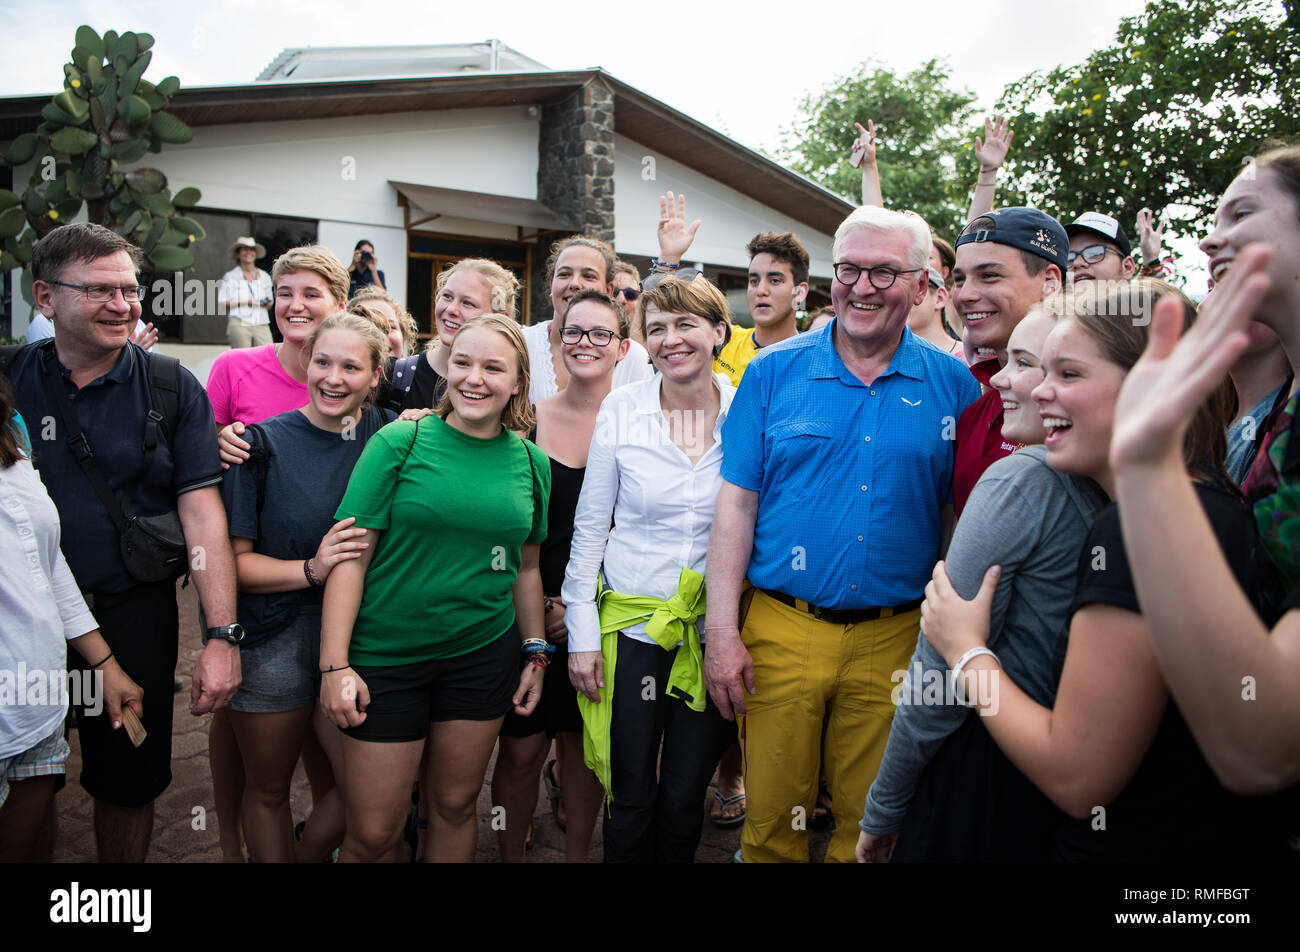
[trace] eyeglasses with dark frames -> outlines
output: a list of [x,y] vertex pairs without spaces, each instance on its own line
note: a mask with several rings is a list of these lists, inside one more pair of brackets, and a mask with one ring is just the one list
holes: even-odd
[[560,330],[561,339],[565,344],[575,345],[580,343],[585,336],[593,346],[600,347],[608,346],[613,339],[621,336],[605,328],[598,328],[582,329],[572,325],[567,325]]
[[885,266],[878,266],[867,269],[850,262],[839,262],[834,265],[834,273],[837,280],[844,285],[852,287],[857,283],[864,270],[868,275],[871,285],[879,290],[886,290],[892,287],[899,275],[919,272],[926,269],[895,269]]
[[46,284],[59,286],[81,291],[88,300],[95,303],[107,303],[113,300],[117,292],[121,292],[124,300],[128,303],[135,303],[141,301],[147,289],[142,286],[128,286],[84,285],[52,280]]
[[1112,251],[1118,255],[1120,254],[1119,250],[1102,243],[1098,243],[1084,247],[1078,251],[1069,251],[1067,258],[1067,267],[1073,265],[1080,257],[1085,262],[1091,264],[1097,263],[1104,259],[1107,253]]
[[636,300],[642,292],[637,288],[620,288],[615,291],[615,297],[621,297],[630,303]]

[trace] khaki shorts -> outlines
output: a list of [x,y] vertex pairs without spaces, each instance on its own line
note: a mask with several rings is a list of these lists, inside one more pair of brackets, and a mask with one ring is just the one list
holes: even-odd
[[232,348],[244,348],[272,343],[270,324],[254,325],[245,324],[240,318],[232,317],[228,319],[227,332],[228,345]]

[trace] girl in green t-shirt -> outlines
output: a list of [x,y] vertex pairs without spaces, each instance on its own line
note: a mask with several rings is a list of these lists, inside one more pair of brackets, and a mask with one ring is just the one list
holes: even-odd
[[[323,597],[321,706],[343,733],[347,832],[339,856],[345,861],[379,861],[389,856],[399,841],[426,739],[429,744],[427,787],[433,807],[430,819],[430,860],[469,862],[474,858],[477,831],[475,804],[504,713],[530,714],[539,700],[546,661],[539,549],[545,534],[551,471],[543,453],[511,432],[531,428],[527,351],[518,324],[501,314],[469,320],[454,337],[449,358],[447,393],[433,416],[390,424],[372,438],[356,467],[336,518],[354,518],[368,545],[360,558],[335,567]],[[520,674],[520,641],[527,659]]]

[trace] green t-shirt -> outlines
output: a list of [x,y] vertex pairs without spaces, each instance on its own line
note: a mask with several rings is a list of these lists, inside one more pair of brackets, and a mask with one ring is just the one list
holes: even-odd
[[363,596],[350,643],[349,663],[373,666],[390,666],[462,655],[481,648],[505,633],[516,620],[511,591],[520,567],[521,545],[544,541],[550,482],[549,461],[537,447],[507,431],[489,439],[471,438],[433,414],[416,423],[400,420],[384,427],[365,445],[335,518],[356,517],[356,526],[384,530],[366,575]]

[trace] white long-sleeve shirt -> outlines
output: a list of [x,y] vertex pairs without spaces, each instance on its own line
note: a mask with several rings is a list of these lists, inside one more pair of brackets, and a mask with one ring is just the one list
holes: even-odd
[[[534,405],[558,393],[559,389],[550,347],[549,336],[550,321],[522,327],[528,350],[530,366],[530,400]],[[644,347],[633,339],[627,354],[615,369],[611,387],[618,389],[631,383],[651,378],[655,372]]]
[[[676,592],[682,567],[703,573],[717,495],[721,485],[721,429],[736,390],[723,375],[713,374],[720,396],[720,408],[713,432],[714,443],[694,465],[672,441],[660,402],[661,376],[656,376],[612,391],[599,410],[575,518],[571,554],[562,591],[571,652],[600,650],[600,626],[595,601],[598,571],[602,573],[607,588],[622,593],[667,598]],[[629,637],[651,644],[643,623],[623,630]]]
[[[60,524],[57,510],[28,458],[19,460],[0,472],[0,760],[25,751],[52,733],[66,715],[68,695],[66,688],[67,642],[98,628],[60,551]],[[45,697],[36,688],[43,684]]]

